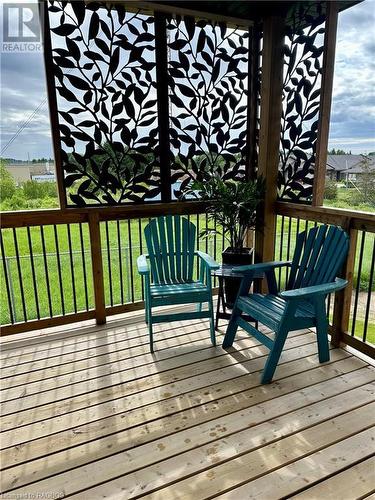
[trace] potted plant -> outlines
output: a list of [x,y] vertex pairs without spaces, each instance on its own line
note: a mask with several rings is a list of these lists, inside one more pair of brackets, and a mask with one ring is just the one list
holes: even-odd
[[[207,203],[208,221],[216,223],[214,228],[208,227],[201,232],[201,236],[208,237],[218,234],[223,235],[229,244],[222,254],[222,264],[244,265],[252,263],[254,249],[245,247],[245,239],[247,231],[254,229],[259,229],[260,224],[255,211],[264,197],[264,181],[261,177],[254,181],[245,181],[223,180],[217,176],[213,176],[207,181],[194,181],[187,192]],[[239,280],[231,278],[225,278],[225,294],[227,307],[233,305],[238,292]]]

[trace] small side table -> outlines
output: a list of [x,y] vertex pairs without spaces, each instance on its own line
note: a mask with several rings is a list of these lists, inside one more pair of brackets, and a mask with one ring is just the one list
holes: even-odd
[[[218,325],[219,319],[230,319],[231,313],[227,312],[228,305],[225,303],[224,288],[224,278],[234,278],[240,280],[243,278],[244,274],[237,272],[233,272],[233,268],[240,267],[232,264],[222,264],[219,268],[212,271],[210,275],[217,277],[219,281],[219,288],[217,305],[215,323],[215,329],[218,330]],[[264,277],[264,272],[254,274],[254,280],[258,280]],[[248,321],[255,321],[254,319],[248,316],[242,316]]]

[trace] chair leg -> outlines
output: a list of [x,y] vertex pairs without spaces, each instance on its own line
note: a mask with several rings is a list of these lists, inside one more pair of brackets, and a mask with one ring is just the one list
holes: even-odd
[[154,352],[153,343],[153,334],[152,315],[152,309],[150,304],[150,300],[149,297],[147,301],[146,299],[146,323],[148,324],[149,336],[149,340],[150,352],[152,353]]
[[231,347],[233,344],[234,339],[238,328],[238,325],[237,320],[241,313],[239,309],[235,308],[234,308],[232,312],[232,315],[228,325],[224,339],[222,345],[223,348]]
[[286,340],[289,329],[284,327],[282,327],[275,335],[275,339],[273,347],[267,359],[263,372],[261,380],[261,384],[266,384],[271,382],[275,371],[283,348]]
[[216,346],[215,326],[214,315],[214,310],[213,306],[212,295],[208,302],[210,326],[210,333],[211,341],[213,346]]
[[203,304],[202,302],[201,302],[197,304],[197,312],[202,312]]
[[152,353],[154,352],[153,343],[153,329],[151,312],[150,310],[149,315],[148,327],[149,331],[149,340],[150,352]]
[[323,301],[320,300],[315,302],[315,306],[317,326],[316,325],[318,346],[319,362],[321,363],[329,361],[330,357],[328,338],[328,322],[326,309]]
[[145,321],[147,325],[149,322],[149,317],[148,304],[147,297],[145,297]]

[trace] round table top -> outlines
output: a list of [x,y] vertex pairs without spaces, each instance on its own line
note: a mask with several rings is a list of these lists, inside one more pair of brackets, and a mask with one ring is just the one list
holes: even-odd
[[[214,269],[210,272],[212,276],[221,277],[225,277],[242,278],[245,274],[240,272],[236,272],[233,270],[237,267],[242,267],[242,265],[228,264],[221,264],[219,268],[218,269]],[[259,272],[254,275],[254,278],[259,278],[263,277],[263,272],[259,273]]]

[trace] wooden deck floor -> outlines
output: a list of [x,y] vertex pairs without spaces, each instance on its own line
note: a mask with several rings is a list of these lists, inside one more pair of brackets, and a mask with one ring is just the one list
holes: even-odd
[[207,323],[201,320],[157,326],[155,356],[149,353],[146,327],[137,313],[120,320],[112,320],[103,328],[84,325],[60,328],[46,334],[30,333],[3,339],[2,344],[2,498],[56,498],[67,496],[79,499],[119,498],[186,499],[220,498],[241,500],[249,498],[270,499],[289,497],[308,499],[345,499],[364,498],[374,492],[375,436],[374,368],[345,350],[332,349],[330,363],[319,365],[314,333],[307,331],[294,332],[289,338],[273,383],[262,387],[259,381],[267,350],[256,341],[241,334],[230,351],[211,347]]

